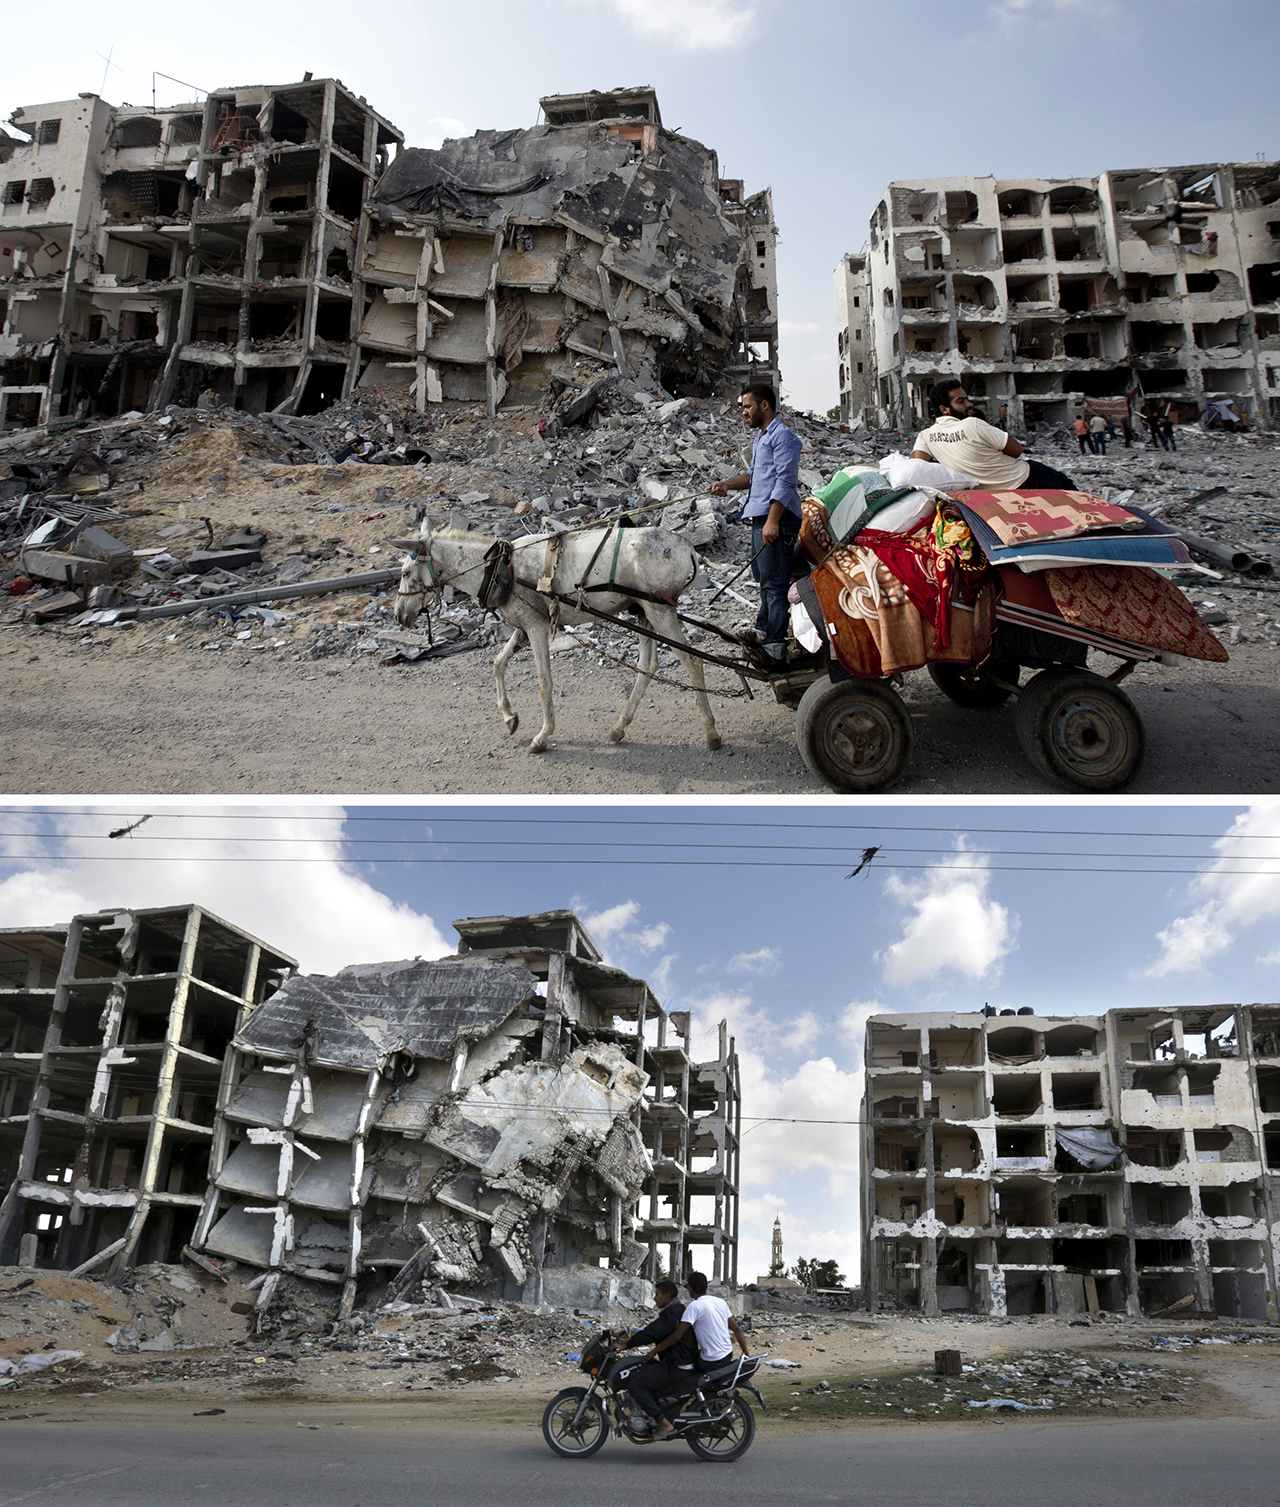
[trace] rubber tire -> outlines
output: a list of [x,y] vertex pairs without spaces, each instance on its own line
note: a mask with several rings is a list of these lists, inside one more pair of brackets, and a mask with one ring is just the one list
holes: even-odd
[[545,1440],[554,1453],[564,1459],[583,1459],[595,1454],[602,1447],[609,1435],[608,1419],[598,1398],[593,1398],[584,1414],[581,1426],[584,1433],[594,1427],[594,1436],[582,1448],[574,1449],[564,1447],[562,1438],[553,1434],[552,1421],[557,1407],[567,1400],[572,1400],[575,1410],[579,1401],[586,1395],[587,1389],[579,1387],[564,1390],[551,1399],[544,1411],[542,1419],[542,1432]]
[[699,1441],[696,1430],[690,1430],[685,1436],[687,1444],[699,1459],[713,1463],[730,1463],[741,1458],[751,1446],[756,1433],[756,1421],[752,1408],[740,1397],[736,1397],[733,1404],[742,1419],[743,1437],[735,1447],[727,1451],[710,1448]]
[[1015,662],[992,662],[986,667],[930,662],[927,667],[930,678],[943,694],[960,706],[972,709],[990,709],[1003,704],[1011,693],[985,679],[984,669],[988,668],[1003,680],[1016,684],[1021,667]]
[[1141,720],[1129,697],[1117,686],[1086,670],[1053,666],[1035,675],[1021,691],[1016,706],[1016,731],[1023,753],[1042,776],[1063,789],[1094,794],[1113,793],[1125,789],[1137,775],[1145,755],[1145,735]]
[[[895,689],[880,681],[851,679],[833,683],[829,680],[818,680],[805,691],[796,712],[796,742],[804,762],[815,778],[837,790],[860,795],[888,790],[902,779],[909,765],[915,741],[911,718]],[[864,741],[861,751],[852,745],[850,733]],[[859,751],[867,755],[859,761]]]

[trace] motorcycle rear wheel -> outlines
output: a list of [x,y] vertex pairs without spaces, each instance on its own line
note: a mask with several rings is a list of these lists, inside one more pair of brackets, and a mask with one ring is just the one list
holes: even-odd
[[561,1392],[548,1403],[542,1418],[542,1433],[549,1447],[562,1458],[577,1459],[590,1457],[602,1447],[608,1437],[609,1427],[605,1412],[598,1396],[591,1397],[586,1403],[576,1424],[573,1420],[588,1389],[572,1388]]
[[728,1463],[738,1459],[751,1447],[756,1429],[756,1420],[751,1407],[741,1397],[735,1397],[728,1411],[715,1421],[693,1426],[685,1433],[686,1441],[697,1457],[708,1462]]

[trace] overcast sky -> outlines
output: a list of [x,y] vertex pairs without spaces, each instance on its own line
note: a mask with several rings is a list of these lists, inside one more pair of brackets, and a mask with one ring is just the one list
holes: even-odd
[[[773,1213],[782,1213],[787,1256],[835,1257],[850,1277],[857,1263],[856,1153],[863,1021],[871,1011],[1033,1006],[1044,1013],[1077,1014],[1127,1004],[1276,1001],[1280,992],[1280,806],[833,806],[423,807],[198,809],[200,817],[161,813],[155,801],[134,806],[110,802],[87,816],[55,817],[8,808],[0,838],[0,926],[64,922],[78,911],[197,902],[297,957],[304,972],[453,950],[456,917],[574,907],[614,962],[649,980],[666,1008],[694,1010],[698,1052],[713,1053],[716,1022],[727,1017],[742,1056],[745,1118],[741,1275],[747,1281],[766,1270]],[[111,841],[104,834],[148,811],[158,812],[135,836]],[[868,845],[882,848],[865,875],[845,878]],[[1212,869],[1207,879],[1171,871]]]
[[[336,75],[423,146],[482,127],[532,126],[541,95],[647,83],[657,88],[664,122],[717,149],[723,176],[744,177],[750,190],[772,185],[780,233],[779,264],[783,383],[797,405],[825,411],[837,402],[832,271],[843,252],[861,249],[878,195],[894,179],[945,175],[1080,176],[1111,168],[1280,157],[1275,68],[1280,42],[1280,6],[1269,0],[978,0],[970,5],[921,0],[907,8],[855,0],[798,0],[773,8],[751,0],[491,0],[460,6],[390,0],[362,8],[332,0],[254,12],[251,24],[212,25],[200,9],[141,10],[68,0],[57,8],[58,46],[49,46],[50,15],[39,6],[18,7],[7,20],[3,110],[95,91],[113,101],[150,102],[153,69],[203,88]],[[160,78],[157,102],[177,103],[191,93]]]

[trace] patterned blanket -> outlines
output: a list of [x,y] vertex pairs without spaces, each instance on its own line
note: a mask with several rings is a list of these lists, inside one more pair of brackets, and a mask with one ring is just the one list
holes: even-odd
[[1048,569],[1043,574],[1057,610],[1068,620],[1134,644],[1203,660],[1225,663],[1230,656],[1182,592],[1155,571],[1139,567],[1093,566]]
[[1085,492],[1059,490],[1025,491],[965,491],[954,494],[988,525],[1002,545],[1009,546],[1036,540],[1066,539],[1100,530],[1143,531],[1145,521],[1134,513]]

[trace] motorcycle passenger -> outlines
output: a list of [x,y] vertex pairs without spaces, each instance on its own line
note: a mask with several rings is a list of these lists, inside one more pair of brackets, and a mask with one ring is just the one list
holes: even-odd
[[[655,1345],[652,1354],[657,1355],[678,1345],[692,1333],[697,1345],[697,1370],[707,1372],[724,1364],[732,1358],[734,1338],[745,1356],[749,1355],[747,1338],[728,1306],[722,1299],[707,1293],[708,1280],[703,1273],[692,1271],[685,1283],[693,1301],[684,1306],[682,1317],[671,1336]],[[665,1435],[674,1432],[673,1426],[664,1418],[658,1422],[658,1434]]]
[[632,1399],[658,1434],[667,1435],[675,1433],[674,1426],[663,1414],[655,1399],[655,1394],[688,1392],[691,1388],[698,1354],[695,1336],[690,1333],[672,1345],[658,1358],[656,1346],[661,1342],[670,1340],[685,1314],[685,1305],[679,1301],[679,1289],[673,1281],[661,1280],[655,1286],[655,1302],[659,1311],[657,1317],[648,1325],[616,1343],[616,1348],[624,1350],[644,1345],[655,1347],[627,1377],[625,1386]]

